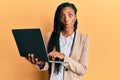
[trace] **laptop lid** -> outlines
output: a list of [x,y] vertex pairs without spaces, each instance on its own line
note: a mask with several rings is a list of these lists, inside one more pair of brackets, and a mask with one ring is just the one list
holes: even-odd
[[19,49],[20,56],[28,58],[26,57],[28,57],[28,53],[30,53],[34,54],[35,57],[39,59],[37,60],[43,60],[47,62],[49,62],[48,58],[47,53],[46,47],[45,47],[42,35],[41,30],[36,28],[37,29],[12,29],[12,31],[15,41],[17,45],[18,51]]

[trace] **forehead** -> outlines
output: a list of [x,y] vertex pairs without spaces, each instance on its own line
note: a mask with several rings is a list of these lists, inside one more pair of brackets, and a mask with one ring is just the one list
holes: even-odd
[[65,7],[60,11],[63,13],[67,13],[71,12],[74,13],[74,12],[73,8],[69,7]]

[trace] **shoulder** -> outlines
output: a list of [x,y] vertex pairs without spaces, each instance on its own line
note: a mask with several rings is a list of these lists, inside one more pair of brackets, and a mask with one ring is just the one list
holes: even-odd
[[86,34],[77,30],[76,33],[76,35],[80,37],[81,38],[85,39],[88,38],[88,34]]
[[89,39],[88,34],[83,33],[78,31],[76,31],[76,39],[77,37],[78,41],[81,41],[79,42],[83,44],[83,47],[88,48],[89,44]]

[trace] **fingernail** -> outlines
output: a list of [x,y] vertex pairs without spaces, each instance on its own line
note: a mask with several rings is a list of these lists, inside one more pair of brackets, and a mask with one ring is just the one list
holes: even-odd
[[33,56],[33,54],[30,55]]
[[39,59],[35,58],[36,61]]

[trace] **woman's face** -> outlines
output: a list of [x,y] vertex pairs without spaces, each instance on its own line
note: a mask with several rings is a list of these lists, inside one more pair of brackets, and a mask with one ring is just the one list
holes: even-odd
[[67,31],[72,30],[74,30],[74,24],[76,20],[76,15],[74,11],[71,7],[66,7],[62,9],[60,15],[60,20],[62,24],[63,30]]

